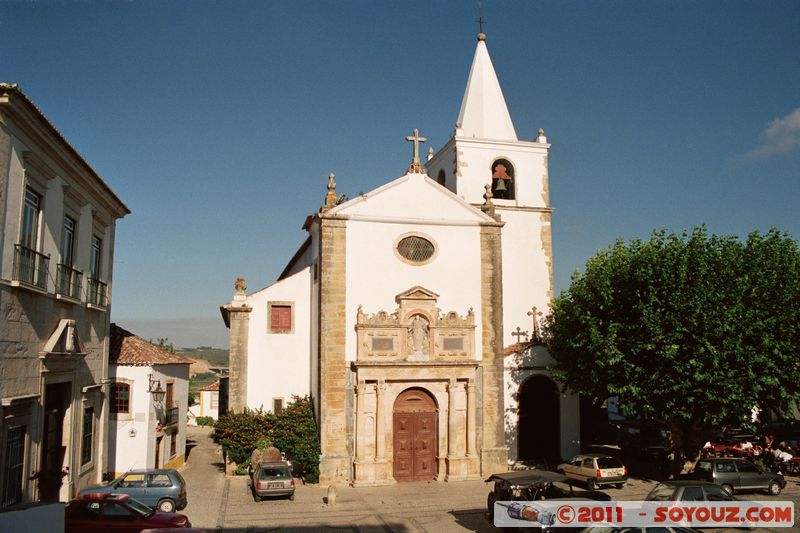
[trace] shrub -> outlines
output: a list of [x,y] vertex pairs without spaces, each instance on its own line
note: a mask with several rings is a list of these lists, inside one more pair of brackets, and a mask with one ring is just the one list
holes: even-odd
[[320,450],[319,437],[311,397],[294,397],[292,402],[279,414],[266,413],[261,410],[252,410],[246,409],[240,413],[229,413],[223,416],[215,423],[213,436],[216,442],[220,444],[229,459],[237,464],[236,474],[245,474],[254,450],[274,446],[286,455],[292,462],[294,473],[310,483],[318,483]]
[[270,436],[272,443],[292,461],[294,471],[307,482],[312,483],[318,482],[319,476],[319,459],[321,454],[318,431],[314,415],[313,404],[310,397],[306,396],[302,398],[295,396],[290,404],[278,415],[268,414],[271,423]]
[[195,420],[198,426],[213,426],[214,424],[214,420],[212,417],[208,416],[199,416],[201,417],[196,417]]
[[261,410],[251,410],[246,408],[242,413],[231,412],[220,417],[216,423],[213,436],[216,442],[220,444],[228,459],[240,465],[245,465],[260,439],[268,438],[270,425],[266,414]]

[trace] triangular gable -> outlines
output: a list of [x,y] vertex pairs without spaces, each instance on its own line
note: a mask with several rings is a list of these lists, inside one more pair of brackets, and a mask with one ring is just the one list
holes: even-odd
[[459,225],[479,225],[487,222],[496,223],[493,219],[424,174],[409,173],[371,191],[331,209],[328,213],[347,217],[353,219],[407,221],[422,223],[429,221]]
[[49,355],[78,356],[82,357],[86,355],[86,351],[79,335],[73,319],[61,319],[53,333],[45,344],[39,355],[44,358]]
[[439,295],[421,286],[416,286],[395,296],[396,303],[401,304],[402,301],[410,300],[417,301],[428,301],[437,302]]

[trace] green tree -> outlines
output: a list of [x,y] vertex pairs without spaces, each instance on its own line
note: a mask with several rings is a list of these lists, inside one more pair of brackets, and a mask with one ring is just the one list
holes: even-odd
[[678,466],[687,458],[695,458],[703,443],[723,428],[748,424],[753,407],[784,412],[798,399],[800,384],[800,256],[796,241],[774,229],[764,234],[753,232],[744,243],[734,237],[709,236],[704,226],[680,235],[654,232],[648,241],[619,241],[589,260],[583,274],[575,273],[569,288],[556,298],[546,326],[547,343],[558,364],[554,373],[569,389],[598,401],[616,395],[626,410],[670,430]]

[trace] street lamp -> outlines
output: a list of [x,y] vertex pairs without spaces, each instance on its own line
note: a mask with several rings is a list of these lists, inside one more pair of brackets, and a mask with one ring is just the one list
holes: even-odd
[[166,393],[162,387],[160,380],[153,378],[153,374],[149,374],[149,385],[148,392],[153,395],[153,400],[155,403],[159,403],[163,400]]

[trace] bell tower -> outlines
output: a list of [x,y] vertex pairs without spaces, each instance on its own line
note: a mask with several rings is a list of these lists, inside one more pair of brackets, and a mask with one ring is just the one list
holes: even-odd
[[505,224],[502,231],[503,315],[503,344],[507,346],[526,339],[512,336],[513,331],[526,331],[531,341],[534,334],[529,313],[533,307],[547,312],[553,294],[552,264],[551,213],[548,180],[548,155],[550,146],[541,128],[533,141],[519,140],[486,45],[486,35],[481,32],[478,37],[475,53],[453,136],[438,152],[428,158],[427,167],[429,176],[473,205],[478,206],[484,203],[485,186],[490,184],[496,213]]

